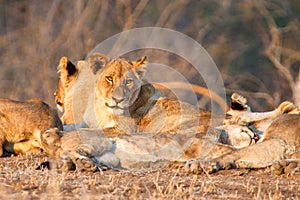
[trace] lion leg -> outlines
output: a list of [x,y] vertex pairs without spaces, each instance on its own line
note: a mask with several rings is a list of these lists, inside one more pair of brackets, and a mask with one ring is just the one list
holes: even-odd
[[242,168],[264,168],[269,166],[273,164],[276,160],[280,160],[285,157],[285,153],[287,146],[285,142],[279,139],[272,139],[257,144],[236,150],[231,153],[224,155],[210,161],[192,160],[186,162],[185,167],[185,171],[192,173],[200,173],[204,172],[213,173],[223,169]]
[[112,152],[106,152],[100,156],[93,157],[92,160],[96,163],[99,168],[103,167],[107,167],[112,169],[116,169],[120,168],[120,159]]
[[237,93],[233,93],[231,96],[231,109],[234,110],[244,111],[248,111],[249,107],[247,104],[247,99],[243,96]]
[[[5,133],[1,133],[0,136],[0,157],[3,156],[4,152],[5,146],[7,143],[4,141],[6,141],[5,137]],[[3,128],[5,128],[1,126],[1,130]],[[1,120],[1,115],[0,118]]]
[[75,160],[76,170],[81,171],[95,172],[97,170],[97,166],[96,165],[90,158],[83,156],[80,157]]
[[1,140],[0,145],[0,158],[3,154],[3,142]]
[[85,156],[83,156],[73,151],[65,151],[61,157],[57,159],[50,159],[49,162],[49,168],[52,169],[56,169],[64,171],[72,170],[85,171],[96,171],[97,168],[94,162],[89,158]]
[[26,140],[14,143],[13,144],[13,152],[10,151],[12,150],[8,147],[7,147],[9,152],[17,154],[17,155],[22,154],[31,153],[35,153],[39,152],[42,148],[41,141],[40,143],[41,135],[41,131],[39,130],[35,130],[32,134],[32,136],[31,137],[26,139]]
[[286,101],[282,102],[274,111],[272,117],[274,118],[282,114],[292,112],[294,109],[295,111],[295,106],[292,102]]
[[74,151],[67,151],[65,152],[63,157],[68,158],[70,158],[75,165],[76,166],[76,170],[81,171],[96,171],[97,169],[97,167],[95,163],[88,157],[80,154]]
[[286,159],[277,161],[275,163],[274,162],[271,168],[272,172],[277,175],[285,174],[288,175],[300,175],[300,159]]
[[26,140],[28,141],[18,142],[13,144],[13,152],[18,155],[22,154],[31,153],[36,153],[40,151],[41,149],[39,145],[37,145],[37,142],[32,140]]
[[[235,124],[246,125],[246,124],[251,122],[263,120],[267,119],[271,119],[275,118],[280,115],[286,113],[297,113],[295,110],[296,108],[294,104],[290,102],[287,101],[283,102],[275,109],[275,110],[267,112],[251,112],[239,114],[232,114],[231,118],[223,120],[225,125]],[[231,114],[229,110],[228,114]]]
[[[51,159],[47,161],[48,163],[48,164],[47,168],[52,169],[50,170],[55,169],[62,171],[75,170],[75,165],[71,159],[72,158],[66,157],[62,157],[58,159]],[[39,168],[43,167],[44,166],[40,166]],[[44,164],[43,162],[42,165]]]

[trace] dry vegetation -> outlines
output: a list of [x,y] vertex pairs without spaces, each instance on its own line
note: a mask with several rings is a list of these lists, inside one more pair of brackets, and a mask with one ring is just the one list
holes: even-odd
[[278,176],[271,174],[269,169],[259,170],[227,170],[211,175],[193,175],[185,173],[179,165],[171,165],[161,169],[143,169],[136,171],[124,171],[118,172],[110,170],[91,173],[81,172],[75,171],[63,172],[43,170],[34,170],[38,165],[47,159],[44,154],[36,154],[38,155],[3,158],[0,161],[0,191],[1,189],[0,199],[118,199],[202,199],[206,198],[211,199],[297,199],[300,195],[300,181],[299,176],[290,177],[284,176]]
[[[56,67],[61,56],[67,56],[74,60],[82,59],[100,42],[116,33],[136,27],[155,26],[170,28],[184,33],[196,40],[207,50],[216,63],[222,75],[229,96],[234,90],[247,97],[254,110],[267,110],[273,108],[284,100],[300,101],[300,76],[299,72],[300,56],[300,27],[299,23],[300,3],[296,0],[241,1],[235,0],[190,0],[178,1],[156,0],[124,0],[103,1],[95,0],[55,0],[51,1],[29,0],[20,1],[12,0],[0,0],[0,86],[1,96],[21,100],[38,96],[54,106],[53,94],[57,80]],[[0,158],[0,199],[117,199],[199,199],[300,199],[300,177],[273,176],[269,170],[230,170],[211,175],[190,175],[175,166],[157,170],[142,170],[138,172],[121,171],[123,172],[105,171],[93,173],[86,173],[74,171],[64,173],[60,172],[34,169],[47,157],[43,154],[38,155]],[[124,56],[138,58],[142,54],[148,54],[149,61],[169,65],[185,76],[190,82],[205,86],[200,77],[186,61],[168,53],[153,50],[134,52]]]

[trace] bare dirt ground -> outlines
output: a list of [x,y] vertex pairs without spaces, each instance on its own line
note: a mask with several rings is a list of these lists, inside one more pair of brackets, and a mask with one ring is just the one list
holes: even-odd
[[203,174],[199,175],[187,174],[182,168],[177,165],[168,166],[162,169],[154,170],[144,169],[137,171],[125,171],[117,172],[112,170],[102,171],[91,173],[75,171],[61,172],[54,170],[36,170],[40,163],[48,159],[44,153],[39,154],[31,155],[0,158],[0,199],[300,199],[300,177],[277,176],[271,173],[270,169],[250,170],[245,169],[241,170],[227,170],[209,175]]

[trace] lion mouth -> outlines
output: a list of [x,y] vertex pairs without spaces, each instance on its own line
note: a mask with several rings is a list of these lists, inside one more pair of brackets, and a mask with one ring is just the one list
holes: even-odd
[[105,103],[106,106],[112,109],[116,109],[125,110],[125,108],[120,107],[117,105],[111,106],[107,103]]

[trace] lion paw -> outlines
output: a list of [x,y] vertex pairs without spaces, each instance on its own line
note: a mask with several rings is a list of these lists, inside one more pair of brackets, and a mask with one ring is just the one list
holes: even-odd
[[284,174],[293,176],[294,175],[300,175],[300,160],[279,160],[281,161],[277,161],[272,165],[271,169],[274,174],[279,175]]
[[282,102],[278,107],[277,110],[279,114],[289,113],[290,112],[295,109],[295,107],[293,103],[288,101],[286,101]]
[[244,111],[248,111],[250,109],[247,104],[247,99],[243,96],[237,93],[233,93],[231,97],[231,109],[233,110]]
[[48,160],[47,162],[43,162],[37,169],[47,168],[53,170],[51,169],[56,169],[62,171],[74,170],[75,168],[75,166],[71,159],[67,157],[62,157],[61,159],[57,160]]
[[76,166],[76,170],[83,171],[93,172],[97,170],[97,166],[96,165],[90,158],[86,157],[81,157],[77,159],[75,164]]
[[81,155],[86,156],[90,156],[92,153],[92,148],[86,145],[81,145],[77,148],[76,152],[80,154]]
[[232,102],[235,102],[241,104],[243,106],[245,106],[247,103],[247,99],[243,96],[237,93],[233,93],[231,96],[231,97]]
[[198,174],[205,173],[209,174],[214,173],[220,170],[221,169],[218,163],[214,161],[202,161],[194,159],[192,159],[187,161],[186,160],[184,167],[185,171],[189,173]]

